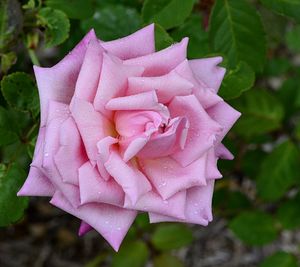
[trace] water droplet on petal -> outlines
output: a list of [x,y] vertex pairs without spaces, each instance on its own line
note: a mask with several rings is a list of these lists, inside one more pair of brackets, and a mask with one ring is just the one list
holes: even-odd
[[47,157],[49,156],[49,153],[45,152],[44,156]]
[[120,231],[121,229],[121,227],[117,227],[117,230]]
[[167,205],[169,202],[166,200],[164,200],[163,203]]

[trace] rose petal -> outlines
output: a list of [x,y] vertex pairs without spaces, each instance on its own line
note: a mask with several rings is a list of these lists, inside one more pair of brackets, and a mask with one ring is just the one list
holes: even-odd
[[215,138],[215,135],[221,131],[221,126],[216,122],[210,118],[206,112],[202,107],[194,95],[188,96],[181,96],[175,97],[169,105],[169,109],[172,117],[183,116],[187,117],[190,125],[184,149],[176,152],[172,155],[174,159],[184,166],[186,166],[202,156],[207,150],[213,146]]
[[175,72],[171,72],[165,75],[156,77],[128,77],[128,84],[127,95],[132,95],[137,94],[142,92],[151,91],[155,89],[158,99],[159,103],[167,103],[171,101],[174,96],[183,95],[187,95],[192,92],[193,84],[187,80],[183,78]]
[[124,202],[124,193],[121,187],[112,179],[106,181],[100,177],[98,171],[89,163],[91,162],[87,162],[78,169],[79,174],[79,180],[80,196],[81,204],[84,204],[92,202],[104,203],[113,205],[122,206]]
[[129,198],[131,200],[132,204],[136,203],[139,198],[151,190],[151,185],[147,179],[131,162],[127,163],[124,162],[117,152],[112,151],[108,160],[108,161],[104,164],[108,172],[123,189],[125,193]]
[[101,74],[97,91],[94,101],[94,105],[95,109],[105,115],[109,118],[112,118],[112,112],[107,110],[106,110],[105,106],[108,101],[113,98],[118,97],[125,95],[125,91],[127,87],[128,81],[128,77],[136,76],[140,76],[143,72],[145,68],[138,66],[125,66],[120,59],[114,57],[105,53],[103,55],[103,62]]
[[217,164],[218,158],[215,154],[215,150],[216,149],[212,148],[207,152],[207,156],[206,173],[206,178],[209,179],[217,179],[222,178],[222,174],[219,171],[217,167]]
[[198,187],[194,187],[188,190],[187,193],[186,208],[185,212],[186,218],[182,220],[172,217],[165,216],[157,213],[149,213],[149,218],[151,223],[154,223],[166,221],[174,221],[181,222],[198,224],[206,226],[210,222],[212,221],[212,214],[211,210],[212,206],[212,199],[214,184],[214,180],[209,180],[207,186]]
[[131,59],[124,61],[124,64],[134,66],[141,66],[145,68],[145,71],[143,72],[143,76],[158,76],[166,74],[176,67],[179,64],[186,59],[187,47],[188,42],[188,38],[184,38],[181,42],[173,45],[172,46],[155,53],[148,55],[136,58]]
[[104,49],[98,40],[91,40],[87,48],[85,55],[78,77],[76,84],[75,91],[75,95],[76,97],[86,101],[93,102],[94,98],[96,94],[96,90],[98,86],[102,63]]
[[57,153],[55,154],[54,159],[57,168],[64,182],[70,183],[78,186],[78,169],[83,163],[87,161],[87,158],[79,132],[73,118],[70,117],[62,123],[59,131],[60,133],[60,146]]
[[114,131],[112,125],[107,118],[106,118],[100,113],[95,110],[92,104],[88,102],[75,97],[74,97],[72,101],[71,111],[74,119],[76,123],[85,146],[88,157],[93,163],[96,163],[98,155],[97,146],[97,142],[107,136],[114,135]]
[[180,219],[185,219],[185,207],[186,195],[186,191],[181,191],[177,193],[171,197],[167,200],[163,200],[160,195],[152,191],[142,196],[134,205],[133,205],[129,199],[125,196],[125,202],[124,207],[127,208],[141,211],[150,212],[158,212],[167,216],[171,216]]
[[58,191],[54,195],[50,202],[50,203],[59,208],[79,218],[84,221],[101,234],[111,245],[115,251],[118,251],[120,245],[126,234],[128,230],[132,224],[136,216],[137,212],[131,210],[127,210],[123,208],[120,208],[105,204],[87,204],[77,208],[72,207],[63,195]]
[[84,57],[87,47],[88,43],[92,40],[96,40],[95,32],[92,29],[82,40],[66,57],[53,67],[49,68],[45,68],[34,66],[34,70],[38,86],[40,99],[41,111],[41,126],[45,126],[47,119],[47,106],[49,100],[53,100],[68,104],[71,100],[74,93],[75,86],[77,79]]
[[195,161],[187,167],[183,167],[170,157],[167,157],[155,159],[139,159],[141,165],[144,173],[145,173],[158,193],[161,195],[164,200],[169,198],[179,191],[187,189],[194,186],[200,186],[206,185],[206,179],[205,175],[206,167],[206,154],[199,159]]
[[226,70],[225,68],[217,66],[223,61],[222,57],[211,57],[213,58],[208,58],[189,60],[189,63],[196,77],[202,81],[206,84],[211,88],[213,88],[216,93],[218,92],[220,86],[225,74]]
[[30,170],[28,176],[25,182],[22,187],[17,194],[17,196],[53,196],[55,189],[54,187],[47,177],[37,168],[31,165]]
[[217,136],[217,143],[220,143],[231,128],[241,115],[241,113],[237,111],[225,102],[221,102],[208,109],[207,111],[210,117],[217,122],[223,127],[223,129]]
[[173,153],[177,150],[184,148],[188,129],[189,128],[189,124],[185,116],[180,118],[175,118],[171,120],[169,124],[167,129],[162,133],[156,133],[153,137],[152,135],[150,139],[140,151],[139,150],[138,157],[141,158],[154,158],[167,156]]
[[233,160],[234,158],[233,154],[221,143],[216,147],[215,151],[216,155],[216,156],[220,158],[229,160]]
[[203,107],[205,109],[206,109],[222,101],[224,100],[216,94],[216,93],[211,90],[213,89],[206,87],[208,86],[199,80],[196,80],[195,76],[190,67],[189,62],[188,60],[184,60],[183,62],[176,67],[173,71],[174,72],[180,75],[187,80],[193,84],[193,93],[196,97]]
[[126,37],[115,40],[114,41],[104,42],[101,43],[104,48],[111,53],[116,56],[123,60],[143,56],[155,52],[154,29],[154,23],[147,26]]

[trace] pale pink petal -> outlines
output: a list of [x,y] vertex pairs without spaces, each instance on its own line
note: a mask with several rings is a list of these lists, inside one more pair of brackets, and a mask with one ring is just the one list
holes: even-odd
[[61,191],[74,207],[76,207],[80,204],[79,199],[79,194],[78,187],[68,183],[64,183],[60,174],[57,169],[54,161],[54,157],[57,152],[59,148],[60,129],[62,124],[70,115],[67,108],[68,106],[62,103],[50,101],[48,106],[49,108],[49,112],[45,135],[45,140],[48,140],[44,144],[44,149],[42,169],[45,175],[57,189]]
[[157,95],[156,94],[154,90],[153,91],[145,92],[134,95],[119,97],[114,98],[107,102],[106,106],[106,109],[111,110],[144,110],[153,110],[157,109],[158,103]]
[[217,136],[217,143],[220,143],[225,136],[231,128],[241,115],[241,113],[237,111],[225,102],[221,102],[208,109],[207,111],[210,117],[221,125],[223,128],[222,132],[220,132]]
[[136,211],[128,210],[121,208],[115,207],[111,205],[103,204],[88,204],[75,208],[73,207],[59,191],[53,197],[50,202],[50,203],[63,210],[79,218],[84,221],[97,231],[110,243],[114,250],[118,251],[120,245],[126,234],[128,230],[132,224],[135,218],[137,213]]
[[110,176],[105,167],[104,164],[109,158],[110,152],[110,147],[114,144],[118,143],[118,139],[114,138],[110,136],[108,136],[98,141],[100,142],[97,142],[98,155],[97,162],[97,167],[100,174],[103,179],[107,181],[110,179]]
[[115,126],[118,133],[121,137],[130,137],[142,135],[145,131],[151,128],[158,128],[163,121],[163,119],[158,112],[154,111],[146,110],[128,111],[122,110],[116,112],[114,118]]
[[143,56],[155,52],[154,29],[154,23],[147,26],[130,35],[123,38],[107,42],[101,42],[102,46],[109,52],[118,57],[124,60],[127,59]]
[[222,174],[219,171],[217,167],[217,164],[218,158],[215,154],[215,150],[216,149],[212,148],[207,152],[207,156],[206,173],[206,178],[209,179],[217,179],[222,178]]
[[136,66],[136,65],[144,67],[145,69],[143,76],[158,76],[166,74],[176,67],[179,64],[186,59],[187,47],[188,42],[188,38],[184,38],[181,42],[173,45],[165,49],[155,53],[140,57],[131,59],[124,61],[124,64]]
[[54,187],[47,177],[45,177],[43,173],[37,168],[31,165],[30,170],[28,176],[25,182],[22,187],[17,194],[19,196],[53,196],[55,189]]
[[196,77],[202,81],[206,84],[211,88],[213,88],[216,93],[218,92],[220,86],[226,71],[226,69],[217,65],[223,61],[222,57],[211,57],[213,58],[208,58],[189,60],[189,63]]
[[76,84],[75,91],[75,97],[85,100],[89,102],[93,102],[95,96],[99,81],[101,71],[103,55],[104,49],[98,40],[92,40],[88,45],[87,49],[78,77]]
[[163,200],[160,195],[152,191],[142,196],[134,205],[133,205],[129,199],[125,196],[125,202],[124,206],[127,208],[147,212],[158,212],[167,216],[171,216],[180,219],[185,219],[185,207],[186,195],[186,191],[181,191],[177,193],[171,197],[167,200]]
[[151,185],[147,179],[131,162],[125,163],[118,153],[113,150],[107,162],[104,164],[108,172],[123,189],[125,193],[129,198],[133,204],[143,195],[151,190]]
[[95,109],[105,115],[109,118],[112,118],[112,111],[106,110],[105,106],[108,101],[113,98],[118,97],[125,95],[126,90],[128,82],[128,77],[137,76],[141,76],[145,68],[138,66],[129,66],[123,65],[121,60],[105,53],[103,55],[103,62],[101,74],[97,91],[94,101],[94,105]]
[[163,157],[171,154],[180,149],[184,149],[187,134],[189,126],[188,120],[184,117],[179,118],[175,118],[171,120],[168,126],[163,133],[156,133],[152,136],[138,154],[138,158],[152,158]]
[[215,150],[216,156],[220,158],[229,160],[233,160],[234,158],[233,154],[221,143],[215,148]]
[[180,75],[187,80],[193,84],[193,93],[196,97],[203,107],[205,109],[206,109],[222,101],[223,101],[223,99],[217,95],[214,91],[205,84],[199,80],[196,79],[190,67],[188,60],[184,60],[183,62],[176,67],[173,71],[174,72]]
[[74,94],[75,86],[82,63],[84,58],[88,43],[92,40],[96,40],[95,32],[92,29],[83,39],[66,57],[53,67],[49,68],[45,68],[34,66],[34,70],[36,78],[39,91],[41,110],[41,126],[45,125],[47,118],[47,109],[48,101],[51,100],[57,101],[69,104]]
[[171,72],[165,75],[156,77],[128,77],[128,84],[127,95],[132,95],[137,94],[143,92],[155,90],[158,98],[159,103],[167,103],[171,101],[174,96],[184,95],[188,95],[192,92],[193,84],[187,80],[183,78],[175,72]]
[[79,236],[83,236],[84,235],[90,231],[94,229],[88,224],[83,221],[82,221],[80,225],[80,227],[78,233]]
[[207,150],[213,146],[215,139],[216,134],[221,131],[221,126],[216,122],[210,118],[206,112],[202,107],[194,95],[188,96],[181,96],[175,97],[169,105],[169,109],[172,117],[184,116],[189,120],[190,126],[188,132],[187,138],[184,149],[175,153],[171,156],[177,161],[184,166],[186,166],[202,156]]
[[54,159],[57,168],[64,182],[70,183],[78,186],[78,169],[83,163],[87,161],[87,157],[79,132],[75,123],[72,117],[70,117],[62,123],[59,131],[60,133],[60,138],[59,142],[60,146],[57,153],[55,154]]
[[194,186],[206,185],[206,179],[205,175],[206,165],[206,155],[205,155],[186,167],[183,167],[170,157],[159,158],[155,159],[139,159],[139,161],[143,171],[149,179],[156,190],[160,194],[164,200],[169,198],[179,191],[187,189]]
[[79,174],[79,180],[80,196],[81,204],[84,204],[92,202],[104,203],[113,205],[122,206],[124,202],[124,193],[121,187],[112,179],[106,181],[102,178],[94,167],[89,163],[91,162],[87,162],[78,169]]
[[107,118],[103,115],[95,110],[92,104],[86,101],[74,97],[72,101],[71,110],[74,119],[76,123],[85,146],[87,154],[90,160],[94,163],[96,163],[98,155],[97,146],[97,142],[105,137],[110,135],[114,135],[114,130],[112,125]]
[[210,222],[212,221],[212,200],[214,184],[214,180],[209,180],[207,186],[197,187],[190,188],[187,192],[187,196],[185,213],[186,219],[182,220],[172,217],[165,216],[158,213],[149,213],[150,223],[154,223],[166,221],[173,221],[191,223],[198,224],[206,226]]

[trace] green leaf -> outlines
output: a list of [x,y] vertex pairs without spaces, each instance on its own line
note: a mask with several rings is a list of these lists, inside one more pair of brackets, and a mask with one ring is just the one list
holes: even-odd
[[69,18],[78,19],[84,19],[89,17],[93,15],[94,11],[91,0],[46,0],[45,4],[49,7],[54,9],[58,9],[64,12]]
[[263,160],[260,171],[258,175],[257,182],[257,186],[258,194],[264,199],[269,201],[273,201],[278,199],[284,195],[289,188],[299,180],[299,169],[300,157],[299,152],[294,144],[290,141],[286,141],[278,146]]
[[11,74],[4,77],[1,82],[1,87],[2,93],[5,99],[10,106],[17,109],[27,111],[31,111],[34,116],[36,117],[39,111],[39,100],[37,88],[35,84],[30,75],[20,72],[15,73]]
[[300,227],[300,210],[299,199],[291,199],[281,204],[278,209],[277,213],[277,217],[279,220],[282,226],[286,229],[294,229]]
[[258,246],[266,244],[272,242],[277,236],[277,231],[275,227],[274,222],[271,216],[265,213],[260,212],[256,211],[246,212],[241,213],[230,222],[229,226],[233,233],[246,244],[254,246]]
[[277,252],[266,259],[258,266],[260,267],[298,267],[297,260],[293,255],[286,252],[280,251],[278,252]]
[[191,58],[199,58],[205,56],[207,56],[210,52],[208,38],[208,34],[204,29],[202,25],[202,19],[200,15],[198,14],[192,14],[180,27],[174,30],[171,34],[171,36],[175,39],[173,40],[179,41],[183,38],[185,37],[189,37],[188,53],[188,57]]
[[193,0],[184,0],[186,1],[178,0],[145,0],[142,10],[142,17],[144,22],[147,23],[154,22],[159,24],[166,29],[170,29],[181,25],[184,21],[190,14],[193,8],[195,1]]
[[281,75],[285,73],[291,68],[291,64],[289,59],[287,58],[273,58],[269,60],[268,60],[265,67],[264,74],[268,76],[277,76]]
[[240,62],[235,69],[229,71],[226,75],[222,83],[219,94],[221,97],[227,100],[239,97],[242,93],[250,89],[254,84],[255,78],[255,74],[251,67],[246,63],[244,62]]
[[155,25],[155,45],[156,51],[162,50],[163,49],[173,44],[174,42],[174,40],[172,38],[160,25],[156,24]]
[[229,67],[235,68],[239,61],[244,61],[250,65],[255,71],[261,71],[264,65],[266,53],[265,36],[261,20],[254,7],[250,5],[247,1],[243,0],[238,1],[234,0],[217,0],[214,5],[210,19],[209,36],[214,51],[225,54],[228,58]]
[[[299,53],[300,51],[300,25],[298,25],[286,32],[286,36],[285,37],[286,43],[288,47],[291,51],[295,53]],[[299,6],[299,13],[300,11],[300,4]]]
[[23,18],[21,10],[20,3],[16,0],[1,0],[0,3],[0,51],[9,50],[11,49],[10,45],[15,41],[22,29]]
[[285,111],[285,116],[288,120],[289,119],[291,115],[299,110],[300,106],[300,79],[298,78],[290,78],[286,80],[285,80],[281,87],[276,92],[276,94],[278,98],[281,102],[284,107]]
[[81,22],[81,27],[84,31],[88,31],[93,27],[100,39],[106,41],[126,36],[134,32],[140,28],[141,24],[141,19],[136,9],[123,6],[119,5],[107,6],[102,9],[96,11],[92,17]]
[[17,135],[11,128],[11,123],[9,114],[7,110],[0,106],[0,146],[3,146],[11,144],[19,140],[18,136]]
[[113,255],[112,266],[113,267],[144,267],[147,261],[149,256],[149,252],[147,247],[144,242],[140,241],[136,241],[132,242],[124,243],[121,248],[119,252]]
[[4,226],[8,225],[17,221],[22,217],[25,210],[28,204],[28,197],[17,197],[17,193],[25,180],[26,174],[23,169],[16,164],[12,164],[8,170],[4,170],[4,165],[1,165],[0,178],[0,226]]
[[38,17],[40,25],[46,28],[45,35],[46,46],[49,47],[56,46],[64,42],[68,37],[69,36],[70,24],[69,20],[65,13],[60,10],[53,9],[49,7],[45,7],[45,8],[40,9],[38,13]]
[[154,258],[154,267],[184,267],[183,263],[175,256],[174,256],[170,254],[164,253]]
[[234,127],[234,131],[241,135],[245,137],[249,137],[269,132],[279,128],[284,115],[284,110],[282,104],[278,101],[276,97],[264,90],[260,89],[253,89],[245,93],[238,99],[231,102],[234,107],[242,113],[241,118],[237,122]]
[[298,22],[300,22],[300,11],[299,13],[300,7],[300,1],[298,0],[261,0],[262,4],[264,4],[266,7],[271,9],[277,13],[281,15],[282,15],[290,17],[294,19]]
[[167,250],[180,248],[190,244],[193,240],[193,235],[191,229],[184,225],[178,224],[169,224],[167,225],[163,224],[158,226],[152,236],[152,237],[151,241],[155,248],[161,250]]

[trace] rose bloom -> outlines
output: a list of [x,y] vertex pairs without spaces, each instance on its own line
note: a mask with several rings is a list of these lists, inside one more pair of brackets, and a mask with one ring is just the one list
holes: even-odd
[[117,250],[138,212],[147,212],[151,223],[166,221],[186,222],[206,226],[212,219],[211,209],[214,181],[222,177],[217,168],[218,158],[233,159],[232,154],[222,145],[221,141],[240,115],[217,94],[226,69],[216,66],[222,61],[221,57],[190,60],[186,59],[188,38],[163,50],[155,52],[154,25],[152,24],[126,37],[113,41],[105,42],[97,39],[93,30],[61,61],[51,68],[34,67],[40,97],[41,121],[36,147],[28,178],[18,194],[20,196],[51,196],[50,203],[67,212],[81,219],[80,235],[94,228]]

